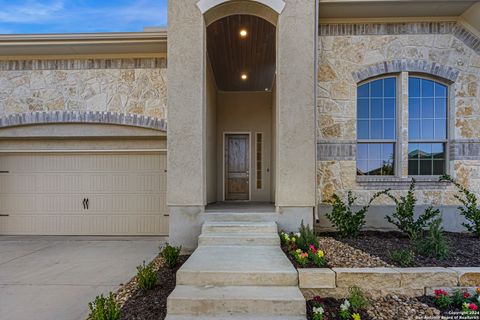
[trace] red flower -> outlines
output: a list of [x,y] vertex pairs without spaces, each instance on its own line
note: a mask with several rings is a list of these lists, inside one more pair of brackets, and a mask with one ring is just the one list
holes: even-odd
[[310,243],[309,247],[312,253],[315,254],[316,252],[316,251],[315,247],[311,244]]
[[319,296],[316,296],[312,299],[316,302],[321,303],[323,302],[323,299]]
[[470,296],[471,295],[467,292],[463,292],[465,293],[463,295],[464,299],[468,299]]
[[435,290],[434,293],[437,298],[439,298],[441,296],[448,296],[448,293],[446,291],[439,289],[437,290]]
[[478,310],[478,306],[476,304],[472,303],[470,303],[468,307],[470,309],[474,311],[477,311]]

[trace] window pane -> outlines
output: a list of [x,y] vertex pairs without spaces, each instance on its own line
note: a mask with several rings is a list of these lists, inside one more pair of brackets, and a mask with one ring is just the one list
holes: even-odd
[[357,174],[362,175],[394,175],[394,153],[395,143],[359,143],[357,146]]
[[421,99],[419,98],[410,98],[409,101],[409,118],[420,118],[420,103]]
[[421,95],[424,97],[434,97],[434,82],[430,80],[428,80],[422,79]]
[[384,120],[384,134],[383,138],[386,139],[391,139],[391,140],[395,139],[395,121],[393,120]]
[[420,120],[410,120],[409,122],[409,126],[408,130],[409,134],[409,139],[412,140],[417,140],[421,138],[420,131]]
[[383,116],[383,101],[382,99],[374,98],[372,99],[371,100],[371,117],[374,118],[382,118]]
[[396,100],[392,98],[386,98],[384,101],[384,117],[387,118],[395,118],[395,117],[396,105],[395,107]]
[[360,175],[367,175],[368,173],[368,161],[366,160],[357,160],[357,174]]
[[446,120],[442,119],[443,120],[435,120],[435,140],[445,140],[446,138]]
[[369,117],[369,100],[367,99],[359,99],[357,105],[357,117],[359,118],[363,118],[368,119]]
[[369,84],[366,84],[359,86],[357,90],[357,97],[360,98],[368,98],[369,96]]
[[357,133],[358,139],[369,139],[369,121],[367,120],[358,120],[357,123]]
[[409,159],[418,159],[419,157],[419,145],[417,144],[409,144],[408,147],[408,155]]
[[370,83],[371,97],[383,97],[383,80],[378,80]]
[[432,154],[433,158],[440,159],[445,159],[445,157],[444,144],[437,143],[433,143],[435,144],[432,144]]
[[434,99],[432,98],[424,98],[422,99],[421,108],[421,117],[424,118],[433,118],[434,116]]
[[434,138],[434,120],[430,119],[424,119],[421,123],[421,139],[426,140],[433,140]]
[[392,161],[394,160],[394,144],[382,144],[382,159]]
[[435,96],[438,97],[447,97],[447,88],[446,86],[439,83],[435,83]]
[[382,139],[383,137],[383,121],[381,120],[371,120],[370,125],[370,134],[371,132],[370,138],[373,139]]
[[408,174],[411,175],[418,175],[419,173],[418,167],[419,163],[418,160],[409,160],[408,163]]
[[394,163],[393,161],[383,162],[382,173],[382,175],[394,175]]
[[384,79],[384,96],[387,97],[396,97],[396,79],[394,78],[386,78],[388,79]]
[[432,175],[432,160],[420,160],[420,175]]
[[369,155],[369,159],[375,159],[379,160],[382,159],[382,151],[381,153],[382,145],[380,144],[369,144],[368,151]]
[[382,173],[382,161],[380,160],[370,160],[368,166],[369,175],[381,175]]
[[363,144],[357,144],[357,159],[362,160],[368,159],[368,144],[361,143]]
[[444,160],[434,160],[433,163],[433,175],[441,175],[445,173],[445,164]]
[[435,117],[438,118],[445,118],[447,117],[446,110],[446,105],[447,101],[446,98],[436,98],[435,101]]
[[409,97],[420,97],[420,79],[418,78],[410,77],[409,80],[409,88],[408,86],[409,92]]
[[419,157],[425,159],[431,159],[432,157],[432,145],[428,143],[429,144],[427,144],[421,143],[423,144],[419,144]]

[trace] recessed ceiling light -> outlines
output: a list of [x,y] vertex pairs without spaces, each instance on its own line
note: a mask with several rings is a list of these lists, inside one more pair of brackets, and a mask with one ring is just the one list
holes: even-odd
[[246,73],[242,73],[244,74],[241,74],[241,79],[243,80],[247,80],[248,77]]
[[248,33],[246,29],[241,29],[240,31],[240,35],[243,39],[244,38],[248,35]]
[[265,88],[265,91],[269,91],[269,89],[267,88]]

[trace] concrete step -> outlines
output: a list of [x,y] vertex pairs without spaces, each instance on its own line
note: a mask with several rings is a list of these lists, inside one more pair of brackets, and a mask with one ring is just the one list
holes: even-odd
[[276,315],[287,316],[301,316],[306,314],[305,300],[298,287],[282,287],[230,286],[219,287],[207,286],[203,287],[193,286],[177,285],[174,290],[168,298],[167,305],[169,316],[176,315],[190,315],[194,316],[203,315],[219,315],[232,314],[238,316],[244,316],[248,315],[257,316],[261,316],[265,315],[272,316]]
[[200,320],[306,320],[306,316],[284,316],[276,315],[270,316],[248,315],[238,316],[229,314],[219,315],[214,315],[198,316],[188,314],[190,315],[167,315],[166,320],[193,320],[191,319]]
[[278,235],[274,233],[260,234],[262,233],[207,233],[199,236],[199,245],[202,246],[214,245],[223,246],[240,246],[244,245],[257,246],[277,246],[281,243]]
[[177,284],[183,285],[202,286],[208,285],[215,286],[298,286],[298,277],[297,272],[283,252],[278,246],[200,246],[197,249],[177,272]]
[[276,221],[278,218],[278,214],[275,212],[261,212],[257,213],[241,212],[205,212],[205,221],[230,222],[228,221],[247,222],[263,222]]
[[269,233],[277,233],[278,231],[277,224],[274,222],[237,222],[239,221],[231,222],[224,222],[208,221],[203,224],[202,229],[202,234],[207,233],[260,233],[264,234]]

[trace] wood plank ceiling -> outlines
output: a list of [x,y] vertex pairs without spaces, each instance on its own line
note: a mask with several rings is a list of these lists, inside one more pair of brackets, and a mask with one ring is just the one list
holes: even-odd
[[[207,27],[207,49],[209,57],[215,76],[217,88],[222,91],[260,91],[271,90],[275,76],[275,39],[276,35],[275,26],[263,19],[255,16],[247,15],[231,15],[216,21]],[[240,30],[247,30],[247,37],[240,37]],[[247,74],[247,80],[242,80],[242,74]]]

